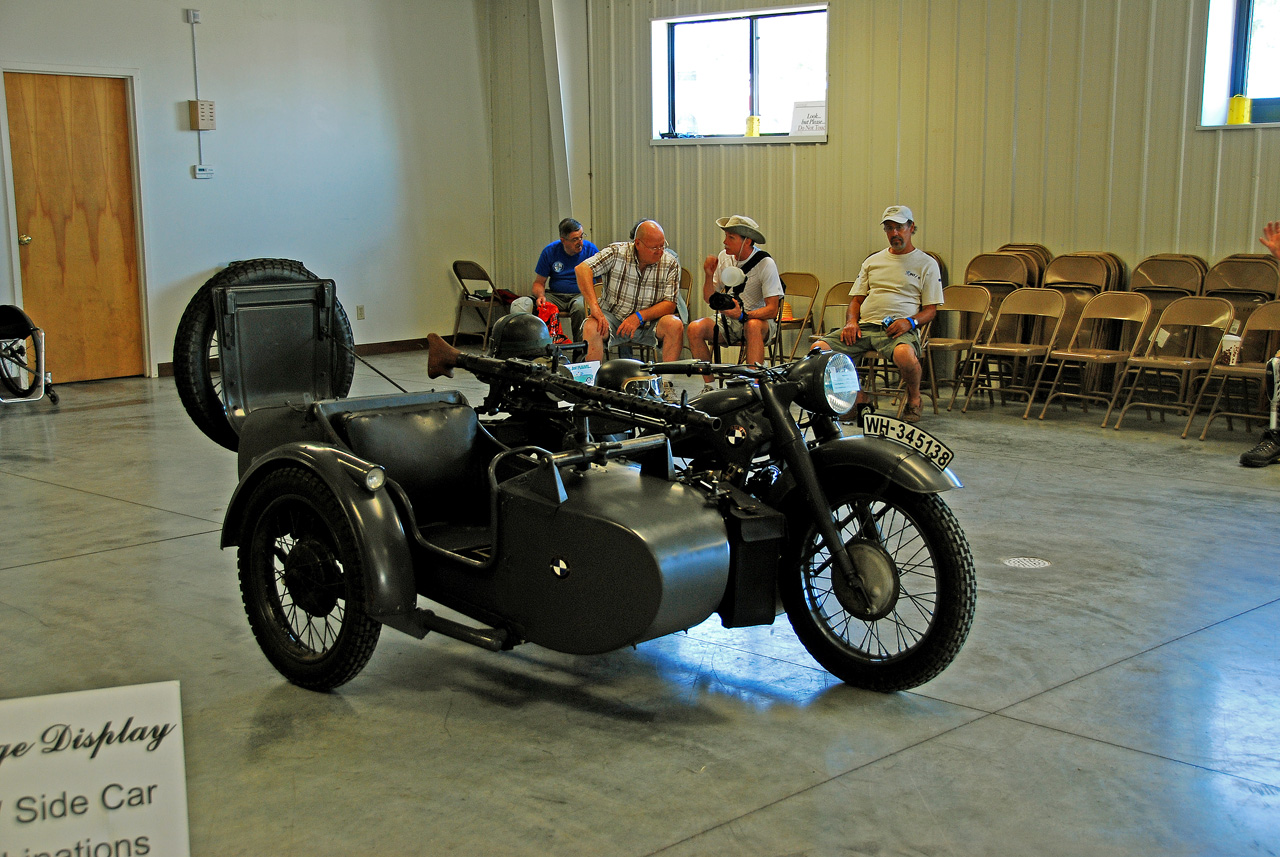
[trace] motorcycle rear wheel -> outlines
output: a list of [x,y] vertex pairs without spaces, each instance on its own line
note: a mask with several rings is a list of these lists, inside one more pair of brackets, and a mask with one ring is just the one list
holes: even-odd
[[285,467],[267,476],[253,492],[247,505],[252,534],[238,552],[240,586],[246,615],[261,649],[275,668],[290,681],[302,687],[319,691],[331,690],[354,678],[369,661],[379,638],[381,625],[366,615],[364,570],[356,549],[355,535],[331,491],[316,475],[302,468]]
[[913,493],[892,485],[879,495],[827,486],[836,524],[845,543],[866,541],[879,548],[891,559],[899,590],[896,603],[880,618],[862,619],[848,607],[850,587],[842,585],[829,548],[805,513],[793,512],[792,523],[799,536],[792,544],[793,571],[783,573],[779,582],[781,599],[798,638],[818,663],[845,683],[885,693],[913,688],[937,676],[954,660],[969,633],[976,607],[976,582],[971,553],[957,520],[939,496]]

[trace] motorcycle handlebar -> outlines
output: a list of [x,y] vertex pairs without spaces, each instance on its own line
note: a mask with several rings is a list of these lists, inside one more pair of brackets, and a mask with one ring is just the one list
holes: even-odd
[[443,340],[439,335],[432,333],[428,335],[428,376],[433,379],[441,375],[452,378],[452,369],[460,367],[480,377],[496,379],[522,387],[557,393],[566,399],[597,402],[673,424],[687,425],[715,430],[720,427],[720,420],[696,409],[674,405],[580,382],[550,373],[542,366],[525,361],[480,357],[463,353]]

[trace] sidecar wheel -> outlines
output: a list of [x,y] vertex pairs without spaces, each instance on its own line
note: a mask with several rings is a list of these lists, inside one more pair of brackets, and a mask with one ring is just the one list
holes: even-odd
[[248,503],[248,520],[253,521],[251,536],[239,549],[239,576],[243,602],[253,633],[268,660],[290,681],[305,688],[322,691],[335,688],[354,678],[371,658],[382,628],[364,612],[365,586],[363,566],[356,551],[354,535],[333,494],[320,478],[302,468],[288,467],[268,475],[254,491]]
[[[222,398],[215,311],[210,294],[212,288],[222,286],[309,282],[318,278],[298,261],[285,259],[255,259],[234,262],[204,283],[190,300],[179,322],[173,349],[175,382],[184,407],[196,426],[212,440],[234,452],[238,447],[238,436],[228,419]],[[335,395],[342,398],[349,390],[354,374],[354,359],[347,350],[340,348],[332,368]],[[346,347],[353,347],[353,336],[349,321],[340,303],[335,300],[336,318],[335,334]]]
[[881,600],[867,605],[841,578],[826,544],[804,512],[793,512],[792,571],[782,573],[779,584],[781,599],[798,638],[819,664],[847,684],[883,692],[911,689],[935,677],[953,661],[967,637],[976,608],[976,583],[971,553],[956,518],[937,495],[920,495],[892,486],[876,497],[850,489],[828,489],[838,530],[860,560],[872,565]]

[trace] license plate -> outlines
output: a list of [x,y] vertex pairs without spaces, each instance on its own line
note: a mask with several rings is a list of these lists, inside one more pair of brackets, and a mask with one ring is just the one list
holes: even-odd
[[868,413],[863,418],[865,435],[878,435],[898,442],[917,450],[941,469],[945,469],[954,458],[954,453],[943,443],[922,429],[897,419]]

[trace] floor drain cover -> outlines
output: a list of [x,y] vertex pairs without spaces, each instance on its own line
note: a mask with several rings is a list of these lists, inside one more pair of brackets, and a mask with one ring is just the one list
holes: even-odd
[[1006,566],[1018,568],[1042,568],[1050,566],[1050,562],[1041,558],[1031,557],[1013,557],[1002,560]]

